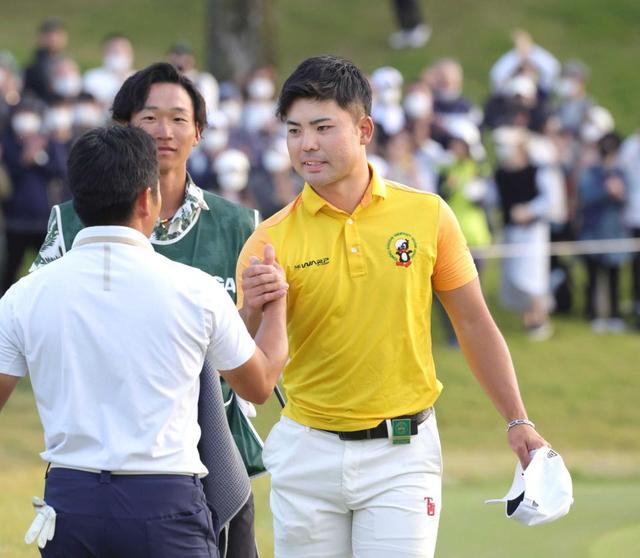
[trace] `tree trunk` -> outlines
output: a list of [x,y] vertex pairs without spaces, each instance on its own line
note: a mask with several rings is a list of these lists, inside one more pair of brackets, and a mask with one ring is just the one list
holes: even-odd
[[207,27],[207,67],[219,81],[231,80],[242,84],[252,69],[257,66],[275,63],[274,44],[273,0],[208,0]]

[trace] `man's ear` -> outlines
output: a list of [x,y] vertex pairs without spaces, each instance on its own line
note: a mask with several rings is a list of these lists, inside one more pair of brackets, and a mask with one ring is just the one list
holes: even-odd
[[369,115],[364,115],[361,119],[358,126],[360,133],[360,144],[365,146],[369,144],[372,140],[375,126],[372,117]]
[[140,217],[146,217],[151,214],[152,206],[152,198],[153,194],[151,188],[147,187],[138,194],[135,204],[135,208],[136,214]]
[[202,135],[202,129],[197,123],[196,125],[196,131],[195,140],[193,144],[194,147],[198,144],[201,139]]

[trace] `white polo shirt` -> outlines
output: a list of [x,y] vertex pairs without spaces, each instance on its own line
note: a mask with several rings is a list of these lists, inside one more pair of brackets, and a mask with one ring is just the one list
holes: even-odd
[[201,271],[170,260],[154,252],[149,240],[131,227],[87,227],[77,235],[70,253],[16,282],[0,301],[0,373],[22,376],[29,372],[45,436],[44,460],[71,467],[118,471],[207,473],[196,450],[201,431],[197,423],[199,380],[205,357],[214,369],[230,370],[244,364],[255,352],[255,345],[228,295],[215,279]]

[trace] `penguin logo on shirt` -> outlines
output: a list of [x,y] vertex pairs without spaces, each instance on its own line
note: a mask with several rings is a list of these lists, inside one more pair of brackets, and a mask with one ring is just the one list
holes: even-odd
[[408,268],[412,264],[416,254],[417,244],[415,238],[407,232],[398,232],[389,238],[387,245],[387,251],[390,257],[394,260],[397,267],[401,267]]
[[396,265],[406,267],[410,266],[412,262],[411,257],[413,250],[409,249],[409,241],[404,238],[396,240],[395,245],[397,258]]

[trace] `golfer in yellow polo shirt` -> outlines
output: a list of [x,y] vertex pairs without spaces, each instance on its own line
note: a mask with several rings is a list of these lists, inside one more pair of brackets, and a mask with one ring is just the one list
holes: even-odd
[[[279,558],[344,558],[430,557],[434,554],[441,503],[441,451],[433,405],[441,390],[432,359],[430,323],[433,292],[437,293],[449,314],[470,367],[509,425],[508,442],[525,466],[529,459],[528,452],[545,444],[528,419],[506,344],[488,312],[464,237],[449,207],[437,196],[382,179],[367,163],[366,148],[373,136],[370,86],[361,71],[345,59],[324,56],[306,59],[284,83],[277,111],[287,126],[288,148],[295,169],[306,181],[303,192],[287,207],[261,224],[244,246],[237,271],[242,278],[239,305],[250,290],[258,306],[242,306],[243,317],[255,326],[261,319],[260,301],[266,301],[281,287],[283,272],[289,285],[288,322],[290,357],[282,378],[289,398],[281,419],[268,436],[262,459],[272,476],[271,506],[274,518],[275,555]],[[266,243],[274,245],[280,268],[258,261]]]

